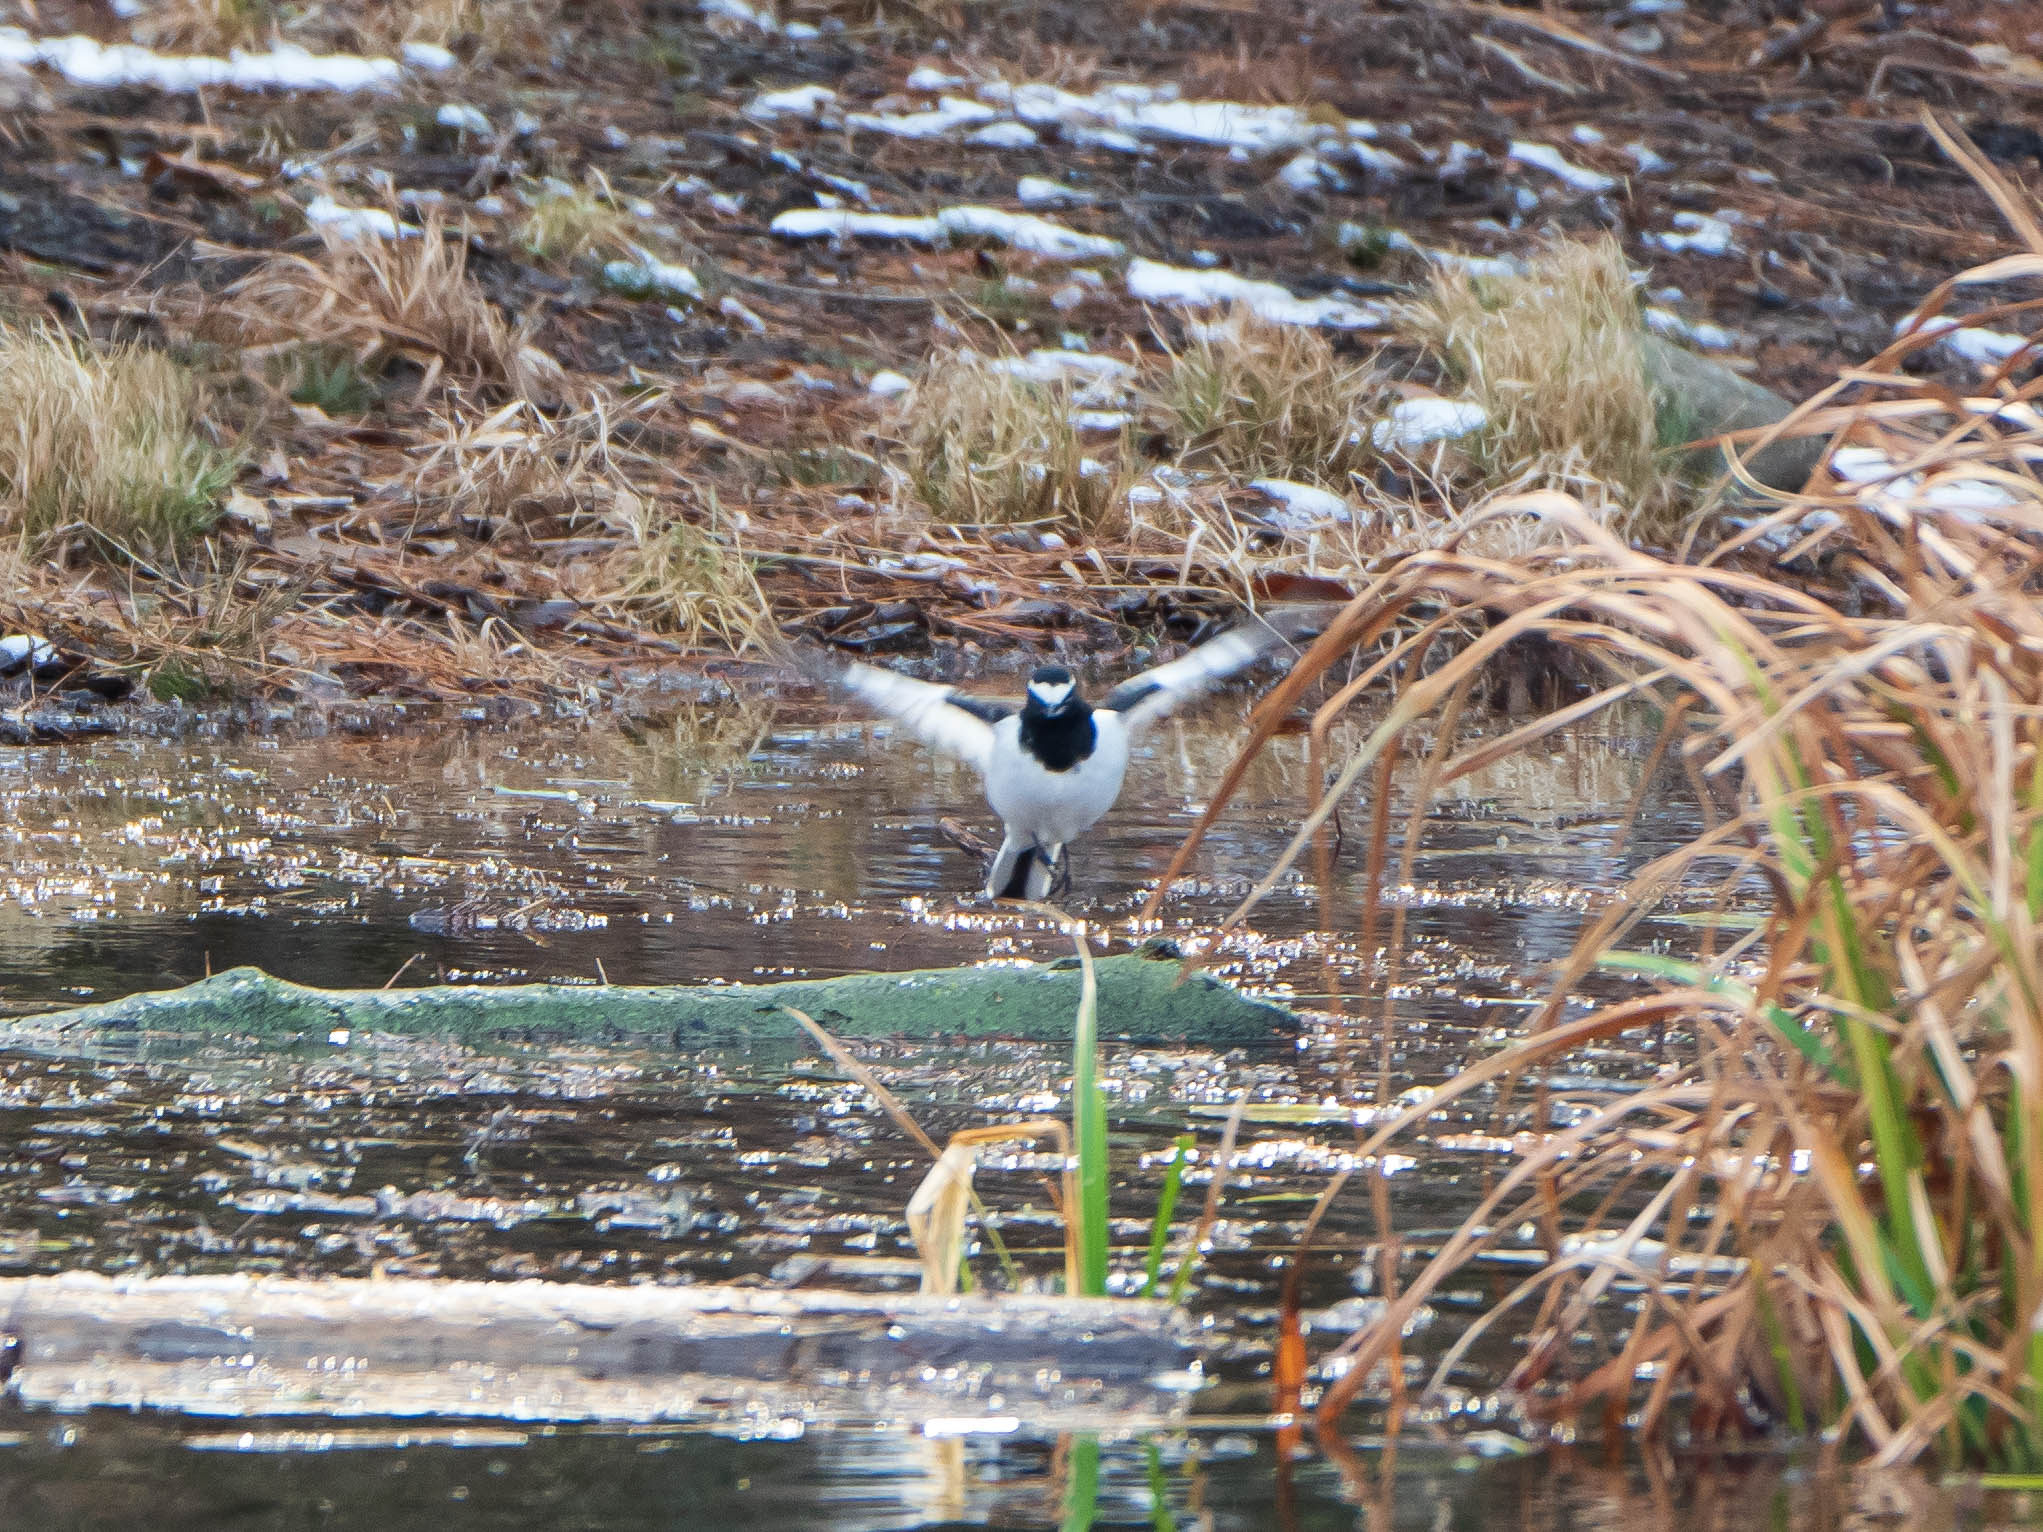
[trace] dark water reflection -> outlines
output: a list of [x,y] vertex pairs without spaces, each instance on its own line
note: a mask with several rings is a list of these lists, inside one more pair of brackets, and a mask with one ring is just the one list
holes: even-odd
[[1069,1527],[1302,1532],[1355,1528],[1376,1532],[1576,1532],[1745,1532],[1786,1527],[1825,1532],[1907,1525],[1914,1532],[1979,1532],[2037,1524],[2023,1497],[2001,1494],[1966,1502],[1924,1491],[1914,1480],[1840,1482],[1774,1458],[1604,1465],[1558,1455],[1531,1461],[1487,1461],[1447,1450],[1406,1450],[1388,1483],[1375,1478],[1359,1501],[1322,1460],[1295,1463],[1282,1496],[1270,1438],[1208,1432],[1102,1443],[1096,1490],[1073,1489],[1087,1443],[1012,1438],[957,1441],[840,1430],[771,1441],[685,1433],[620,1433],[406,1425],[174,1423],[112,1414],[65,1420],[0,1418],[0,1529],[11,1532],[109,1532],[118,1528],[464,1532],[474,1528],[604,1532],[625,1528],[754,1528],[785,1532],[904,1532],[910,1529]]

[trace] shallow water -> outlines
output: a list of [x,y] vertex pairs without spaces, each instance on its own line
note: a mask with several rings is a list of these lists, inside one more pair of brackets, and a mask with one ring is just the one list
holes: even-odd
[[[961,900],[977,869],[934,830],[942,814],[986,823],[968,777],[875,728],[744,710],[634,731],[573,727],[50,747],[0,757],[10,855],[0,919],[0,998],[17,1013],[181,982],[242,962],[328,986],[541,979],[625,983],[804,976],[1069,951],[1045,922]],[[756,1047],[682,1056],[600,1049],[496,1049],[358,1037],[319,1051],[0,1053],[0,1272],[275,1272],[615,1281],[800,1281],[906,1290],[916,1279],[900,1214],[925,1162],[862,1092],[813,1050],[763,1035]],[[1574,936],[1585,900],[1693,830],[1677,779],[1647,784],[1646,810],[1620,848],[1614,834],[1640,788],[1649,736],[1583,730],[1455,788],[1431,814],[1411,874],[1388,891],[1407,925],[1389,1048],[1376,1019],[1384,976],[1354,945],[1364,805],[1354,804],[1329,891],[1288,877],[1236,933],[1214,929],[1285,843],[1301,794],[1301,743],[1280,742],[1164,910],[1163,928],[1185,942],[1218,941],[1219,971],[1297,1002],[1352,1012],[1256,1050],[1109,1047],[1117,1226],[1132,1269],[1171,1136],[1189,1128],[1210,1153],[1235,1094],[1250,1101],[1214,1247],[1190,1294],[1216,1357],[1216,1381],[1193,1406],[1212,1428],[1107,1445],[1098,1524],[1149,1524],[1157,1495],[1199,1525],[1269,1525],[1277,1503],[1264,1382],[1278,1268],[1329,1171],[1350,1162],[1358,1108],[1445,1075],[1519,1025]],[[472,1446],[397,1446],[386,1433],[151,1420],[22,1417],[0,1467],[12,1516],[114,1526],[117,1497],[82,1504],[78,1486],[111,1478],[190,1510],[178,1524],[287,1525],[347,1484],[403,1480],[391,1504],[450,1506],[461,1525],[626,1527],[675,1499],[759,1526],[1055,1525],[1067,1478],[1028,1429],[960,1445],[859,1428],[854,1400],[839,1420],[781,1423],[782,1440],[732,1447],[727,1435],[483,1432]],[[1160,730],[1132,773],[1122,806],[1083,849],[1070,908],[1106,926],[1105,951],[1147,935],[1130,919],[1240,737],[1238,711]],[[932,1042],[858,1049],[935,1135],[1020,1113],[1064,1113],[1069,1059],[1052,1047]],[[1398,1479],[1398,1525],[1487,1524],[1503,1502],[1524,1525],[1598,1520],[1550,1470],[1489,1464],[1446,1445],[1409,1454]],[[1399,1228],[1418,1246],[1467,1207],[1492,1155],[1476,1117],[1446,1124],[1396,1187]],[[993,1152],[978,1182],[1024,1272],[1040,1281],[1060,1260],[1036,1154]],[[1305,1292],[1321,1344],[1353,1324],[1371,1215],[1352,1197],[1329,1217]],[[1298,1526],[1351,1520],[1329,1468],[1302,1464],[1287,1502]],[[1412,1353],[1435,1357],[1487,1292],[1482,1275],[1440,1295]],[[1482,1425],[1503,1340],[1455,1374],[1455,1395]],[[1651,1071],[1651,1040],[1587,1065],[1607,1080]]]

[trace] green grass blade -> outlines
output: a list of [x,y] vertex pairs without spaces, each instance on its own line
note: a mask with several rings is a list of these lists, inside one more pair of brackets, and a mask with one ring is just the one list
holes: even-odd
[[1181,1134],[1175,1139],[1173,1156],[1167,1167],[1152,1223],[1144,1281],[1139,1295],[1147,1299],[1155,1295],[1168,1242],[1170,1226],[1181,1192],[1184,1167],[1196,1140],[1192,1134]]
[[1082,970],[1081,994],[1074,1033],[1072,1105],[1074,1141],[1079,1162],[1077,1180],[1080,1282],[1084,1296],[1105,1296],[1109,1259],[1108,1193],[1109,1179],[1104,1098],[1098,1083],[1097,980],[1086,931],[1081,926],[1076,939]]
[[1066,1463],[1067,1480],[1060,1532],[1089,1532],[1093,1525],[1098,1503],[1101,1460],[1101,1447],[1097,1435],[1083,1434],[1073,1438]]
[[[1755,998],[1749,987],[1719,975],[1709,974],[1698,963],[1654,954],[1631,952],[1600,953],[1595,965],[1608,971],[1660,978],[1752,1003]],[[1769,1003],[1761,1008],[1761,1014],[1781,1038],[1832,1079],[1848,1085],[1850,1076],[1823,1038],[1813,1032],[1782,1007]]]
[[1153,1440],[1144,1443],[1147,1481],[1151,1499],[1151,1532],[1178,1532],[1178,1523],[1169,1506],[1168,1495],[1168,1481],[1157,1444]]

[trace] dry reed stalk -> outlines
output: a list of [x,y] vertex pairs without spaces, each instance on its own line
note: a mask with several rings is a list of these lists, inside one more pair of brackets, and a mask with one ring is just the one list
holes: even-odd
[[[1947,1463],[2034,1472],[2043,1462],[2043,1129],[2043,591],[2042,382],[2010,365],[1971,398],[1902,376],[1894,365],[1917,334],[1820,402],[1856,479],[1787,499],[1769,528],[1834,555],[1858,613],[1725,562],[1679,566],[1628,549],[1580,502],[1555,494],[1520,497],[1494,513],[1541,515],[1569,546],[1507,563],[1451,547],[1397,559],[1342,613],[1256,715],[1250,741],[1169,875],[1225,808],[1247,762],[1308,688],[1356,649],[1372,664],[1315,719],[1314,737],[1372,686],[1397,682],[1389,710],[1314,802],[1278,865],[1230,918],[1238,921],[1309,844],[1334,808],[1421,723],[1438,740],[1419,796],[1633,696],[1657,699],[1711,799],[1731,812],[1603,902],[1522,1041],[1470,1069],[1374,1133],[1360,1150],[1375,1155],[1451,1103],[1500,1087],[1499,1126],[1528,1147],[1375,1322],[1340,1348],[1349,1365],[1319,1408],[1328,1433],[1419,1304],[1511,1227],[1539,1227],[1548,1257],[1442,1359],[1434,1388],[1482,1333],[1527,1309],[1526,1351],[1505,1384],[1530,1420],[1629,1419],[1650,1432],[1679,1412],[1696,1436],[1821,1427],[1891,1463],[1932,1451]],[[1482,665],[1524,635],[1569,648],[1609,674],[1604,689],[1497,738],[1462,741],[1454,717]],[[1579,1048],[1646,1025],[1668,1029],[1667,1069],[1644,1090],[1522,1099],[1511,1083]],[[1702,885],[1757,909],[1758,926],[1682,959],[1625,950],[1629,933],[1668,895]],[[1930,315],[1969,285],[2043,278],[2041,249],[1967,273],[1931,297]],[[1628,975],[1648,991],[1562,1019],[1595,970]],[[1638,1307],[1606,1353],[1585,1357],[1578,1337],[1622,1295]],[[1442,664],[1420,660],[1451,625],[1480,634]],[[1562,1103],[1577,1115],[1564,1131],[1547,1126]]]

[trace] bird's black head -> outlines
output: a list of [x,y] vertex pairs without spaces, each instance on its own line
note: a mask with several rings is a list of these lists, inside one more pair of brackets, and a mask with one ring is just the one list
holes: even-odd
[[1087,710],[1070,671],[1060,664],[1036,668],[1032,673],[1028,683],[1024,712],[1037,717],[1054,718]]

